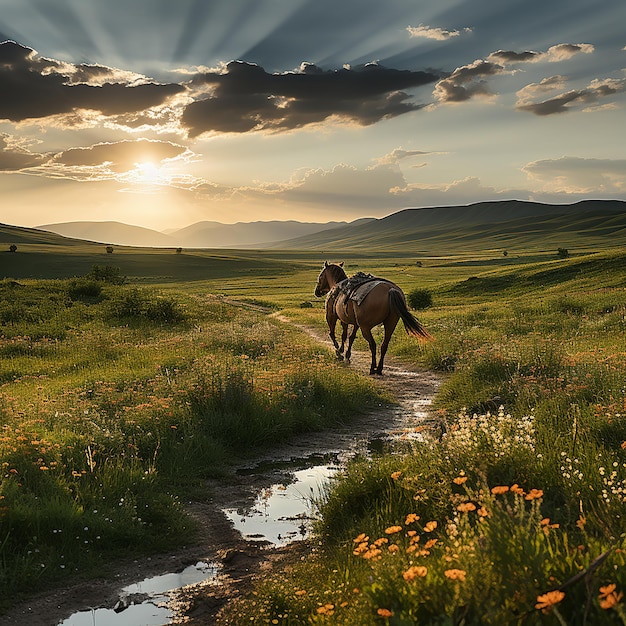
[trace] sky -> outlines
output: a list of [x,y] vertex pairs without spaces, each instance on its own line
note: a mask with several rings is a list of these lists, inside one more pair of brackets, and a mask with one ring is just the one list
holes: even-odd
[[364,217],[382,217],[408,207],[466,205],[474,202],[515,199],[564,204],[586,199],[626,199],[626,5],[620,0],[206,0],[0,0],[0,222],[27,227],[69,221],[118,221],[160,230],[179,228],[205,219],[226,223],[293,219],[307,222],[348,221]]

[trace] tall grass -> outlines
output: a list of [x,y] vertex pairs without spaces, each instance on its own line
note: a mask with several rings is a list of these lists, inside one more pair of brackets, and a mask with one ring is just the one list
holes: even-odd
[[336,365],[327,353],[267,316],[228,306],[216,298],[199,298],[85,279],[71,279],[66,281],[0,282],[0,496],[0,608],[30,592],[58,582],[69,575],[89,576],[117,558],[144,554],[189,541],[194,529],[181,503],[189,493],[198,494],[202,478],[224,475],[232,458],[243,457],[301,431],[331,426],[350,418],[360,407],[381,399],[371,383]]
[[397,334],[391,348],[397,354],[446,373],[434,407],[445,426],[445,434],[378,457],[356,460],[336,479],[320,502],[316,550],[306,562],[258,584],[253,600],[237,602],[222,623],[255,623],[372,625],[377,624],[625,624],[624,590],[626,586],[626,353],[623,348],[626,329],[626,270],[623,253],[517,268],[441,285],[435,293],[437,305],[419,316],[437,341],[421,347]]

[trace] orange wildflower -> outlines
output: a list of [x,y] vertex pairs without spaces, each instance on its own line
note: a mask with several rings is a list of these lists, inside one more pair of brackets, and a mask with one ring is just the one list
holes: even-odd
[[353,540],[354,543],[359,543],[370,540],[369,539],[369,536],[366,536],[365,533],[362,533],[354,539]]
[[368,543],[369,542],[365,541],[361,543],[353,550],[353,554],[357,556],[367,552],[368,548]]
[[484,507],[480,507],[477,512],[477,514],[481,517],[489,517],[490,515],[489,511]]
[[460,504],[457,508],[458,511],[465,512],[475,511],[477,508],[475,504],[471,502],[467,502]]
[[398,545],[396,544],[390,544],[388,547],[388,551],[393,554],[397,553],[400,549]]
[[623,449],[626,449],[626,441],[625,441],[623,442],[622,442],[620,446],[622,450]]
[[393,480],[397,480],[401,477],[402,473],[401,471],[393,471],[390,476]]
[[518,495],[522,496],[526,495],[523,489],[516,483],[510,487],[510,491]]
[[445,570],[444,575],[448,578],[452,580],[456,580],[465,581],[466,577],[466,570],[456,569],[452,568],[454,569]]
[[424,527],[424,531],[427,532],[431,532],[436,529],[438,524],[437,521],[429,521]]
[[559,590],[554,590],[538,596],[537,602],[534,608],[544,610],[549,609],[554,605],[559,603],[565,598],[565,593]]
[[403,573],[403,577],[407,582],[411,582],[417,578],[424,577],[427,575],[427,568],[423,566],[412,566]]
[[453,479],[453,483],[460,485],[464,484],[468,479],[468,477],[466,476],[459,476]]
[[536,499],[542,498],[544,494],[543,490],[536,489],[532,488],[528,494],[526,494],[525,499],[529,501]]
[[496,486],[491,489],[491,493],[494,495],[500,495],[505,493],[509,491],[509,487],[507,486]]
[[328,603],[323,606],[317,608],[317,613],[321,615],[325,615],[332,616],[334,613],[334,605],[330,603]]
[[387,534],[394,534],[398,532],[402,531],[402,527],[397,525],[393,526],[391,526],[386,529],[385,532]]
[[424,549],[428,550],[434,546],[438,541],[438,539],[434,538],[429,540],[424,544]]
[[411,513],[406,516],[405,523],[404,521],[405,525],[408,525],[419,520],[420,518],[419,516],[413,513]]
[[599,601],[601,608],[605,610],[611,609],[620,604],[623,598],[623,592],[616,592],[616,584],[610,584],[600,588]]
[[378,615],[385,618],[389,618],[393,616],[393,612],[391,610],[384,608],[380,608],[376,611]]
[[305,590],[299,590],[295,592],[296,597],[297,596],[302,596],[307,595],[307,591]]

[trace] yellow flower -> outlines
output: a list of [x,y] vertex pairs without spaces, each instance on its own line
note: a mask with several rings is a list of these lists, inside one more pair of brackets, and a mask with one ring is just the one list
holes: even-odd
[[395,472],[391,473],[391,477],[393,480],[397,480],[401,477],[402,473],[401,471],[393,471]]
[[544,494],[545,493],[541,490],[532,488],[528,494],[526,494],[525,499],[529,501],[536,499],[542,498]]
[[399,532],[402,531],[402,527],[397,525],[393,526],[391,526],[386,529],[385,532],[387,534],[394,534]]
[[427,532],[431,532],[436,529],[438,524],[437,521],[429,521],[424,527],[424,531]]
[[378,615],[385,618],[389,618],[393,616],[393,612],[391,610],[384,608],[380,608],[376,611]]
[[403,573],[403,577],[407,582],[411,582],[417,578],[424,577],[427,575],[427,568],[423,566],[412,566]]
[[537,602],[534,608],[543,610],[548,609],[554,605],[557,604],[563,600],[565,596],[565,593],[559,590],[553,590],[537,597]]
[[496,486],[491,489],[491,493],[494,495],[498,495],[503,494],[509,491],[509,487],[507,486]]
[[459,476],[453,479],[453,483],[460,485],[464,484],[467,481],[468,477],[466,476]]
[[408,525],[415,522],[419,520],[420,518],[419,516],[413,513],[409,513],[411,514],[408,514],[405,520],[405,525]]
[[464,570],[456,569],[452,568],[454,569],[445,570],[444,575],[448,578],[452,580],[456,580],[465,581],[466,577],[466,571]]
[[462,512],[466,512],[475,511],[477,507],[474,503],[470,502],[466,502],[461,504],[456,509]]

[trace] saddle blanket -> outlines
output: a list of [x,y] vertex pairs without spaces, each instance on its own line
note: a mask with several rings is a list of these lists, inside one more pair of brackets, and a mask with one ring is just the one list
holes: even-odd
[[352,290],[347,294],[349,299],[353,300],[355,302],[359,305],[364,301],[367,296],[374,288],[380,284],[386,283],[387,281],[380,279],[373,279],[363,283],[359,285]]

